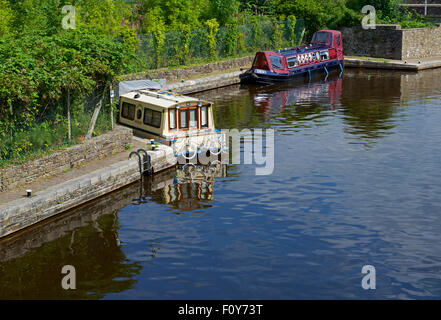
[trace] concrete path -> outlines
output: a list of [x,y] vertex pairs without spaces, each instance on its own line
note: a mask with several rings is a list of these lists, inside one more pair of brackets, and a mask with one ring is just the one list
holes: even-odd
[[382,59],[378,58],[364,57],[360,57],[347,56],[345,59],[344,66],[350,68],[369,68],[380,69],[397,70],[418,71],[428,69],[437,68],[441,67],[441,57],[434,57],[417,59],[397,60]]
[[94,171],[128,159],[129,153],[140,148],[147,148],[146,144],[133,137],[130,149],[113,155],[100,160],[96,160],[89,163],[83,167],[76,169],[72,169],[67,172],[48,178],[37,180],[25,187],[0,193],[0,205],[22,198],[25,198],[26,193],[25,189],[31,189],[33,196],[37,195],[42,191],[51,187],[82,176]]

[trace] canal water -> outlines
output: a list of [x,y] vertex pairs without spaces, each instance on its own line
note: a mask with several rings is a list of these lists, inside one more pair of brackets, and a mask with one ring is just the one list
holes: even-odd
[[[272,86],[229,87],[199,94],[203,98],[215,101],[217,128],[255,128],[275,130],[275,171],[269,176],[255,176],[256,165],[242,164],[173,169],[132,185],[29,230],[0,242],[0,298],[167,299],[402,299],[441,298],[441,70],[408,73],[346,69],[343,78],[319,79],[310,84],[301,83]],[[73,265],[76,271],[76,290],[64,290],[61,286],[63,265]],[[376,273],[375,290],[362,289],[362,267],[372,265]]]

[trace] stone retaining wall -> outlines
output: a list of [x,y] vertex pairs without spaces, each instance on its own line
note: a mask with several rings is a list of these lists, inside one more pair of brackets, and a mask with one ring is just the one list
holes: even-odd
[[344,51],[345,55],[354,56],[364,56],[389,59],[401,60],[415,58],[423,58],[435,56],[441,56],[441,25],[433,28],[425,28],[403,29],[398,25],[377,25],[375,29],[371,29],[365,30],[360,27],[346,28],[342,29]]
[[[0,206],[0,238],[8,235],[33,225],[67,210],[71,209],[96,198],[134,182],[140,179],[138,160],[134,158],[129,160],[119,162],[74,179],[65,182],[42,191],[30,198],[25,197]],[[150,157],[153,172],[159,172],[177,164],[177,160],[173,155],[173,148],[162,145],[161,144],[158,151],[147,151]]]
[[126,144],[130,143],[133,137],[132,130],[128,128],[120,126],[116,126],[114,130],[108,133],[93,138],[75,146],[42,157],[36,160],[19,165],[13,165],[0,169],[0,192],[26,185],[41,178],[53,176],[55,174],[59,174],[66,170],[80,167],[91,161],[101,159],[105,157],[125,150]]
[[0,207],[0,238],[35,224],[66,210],[70,209],[88,201],[110,192],[139,179],[139,172],[137,160],[128,160],[123,163],[117,163],[113,166],[102,169],[45,190],[38,195],[31,198],[25,198],[14,201]]
[[441,27],[439,26],[436,28],[422,28],[408,29],[402,30],[403,34],[402,47],[402,59],[417,58],[424,58],[434,56],[441,56]]
[[122,76],[119,80],[124,81],[146,79],[165,79],[169,82],[175,82],[184,79],[195,77],[201,75],[219,71],[224,71],[234,69],[247,68],[251,67],[254,56],[245,57],[205,64],[174,69],[160,69],[147,72]]
[[138,183],[133,183],[128,186],[68,211],[64,214],[60,215],[29,229],[24,232],[17,233],[13,236],[0,240],[0,262],[6,261],[20,257],[24,255],[33,249],[41,246],[46,243],[59,239],[65,236],[75,229],[89,225],[91,222],[96,221],[101,217],[105,215],[110,215],[122,208],[132,203],[132,200],[140,196],[140,187]]
[[193,80],[189,80],[181,82],[174,83],[167,86],[167,89],[176,92],[183,94],[192,94],[198,92],[214,89],[240,83],[239,75],[244,71],[237,71],[235,72],[225,73],[223,74],[212,76],[200,78]]

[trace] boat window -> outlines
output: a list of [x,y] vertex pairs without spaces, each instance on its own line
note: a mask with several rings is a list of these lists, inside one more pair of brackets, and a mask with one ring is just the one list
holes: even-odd
[[149,125],[151,125],[152,122],[153,110],[145,108],[144,113],[144,124]]
[[201,127],[208,127],[208,117],[207,106],[203,106],[202,108],[201,106]]
[[329,58],[329,52],[327,51],[322,51],[321,53],[320,51],[321,60],[328,60]]
[[162,113],[157,111],[153,111],[152,126],[158,128],[162,127],[161,126],[161,119]]
[[293,56],[295,57],[289,57],[287,60],[288,67],[290,68],[294,67],[298,65],[297,56]]
[[188,128],[187,117],[187,110],[180,110],[180,128]]
[[189,110],[190,112],[190,120],[189,122],[190,128],[197,128],[197,110],[195,109],[191,109]]
[[313,37],[312,42],[313,43],[331,43],[332,38],[330,38],[330,36],[331,34],[327,32],[316,32]]
[[155,111],[151,109],[145,108],[144,111],[144,124],[148,125],[153,127],[160,128],[161,124],[161,117],[162,113],[158,111]]
[[263,53],[257,53],[256,55],[253,63],[253,67],[263,69],[268,69],[268,64],[266,60],[265,54]]
[[125,102],[123,102],[122,107],[122,111],[121,113],[122,117],[130,120],[134,120],[135,116],[135,105]]
[[176,129],[176,110],[174,109],[170,109],[169,112],[169,125],[170,129]]
[[274,69],[283,69],[283,65],[281,57],[272,55],[269,55],[271,64],[272,65]]
[[341,44],[341,38],[339,34],[337,37],[337,45],[340,46]]

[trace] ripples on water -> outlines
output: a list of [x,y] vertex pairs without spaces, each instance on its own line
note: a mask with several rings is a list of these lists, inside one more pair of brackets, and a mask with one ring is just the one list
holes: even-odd
[[[275,128],[275,170],[271,176],[254,176],[255,167],[251,165],[233,165],[213,170],[203,178],[190,180],[181,170],[171,170],[147,180],[141,188],[135,184],[19,236],[0,242],[0,298],[245,299],[300,299],[307,298],[334,299],[441,298],[441,254],[439,247],[441,224],[441,175],[439,142],[441,137],[441,70],[435,70],[412,74],[388,72],[346,70],[343,78],[304,84],[257,87],[235,86],[199,94],[201,98],[213,100],[216,106],[216,124],[218,128]],[[68,293],[60,288],[61,266],[72,263],[77,269],[77,290]],[[368,264],[375,266],[377,274],[376,290],[366,291],[361,288],[361,267]]]

